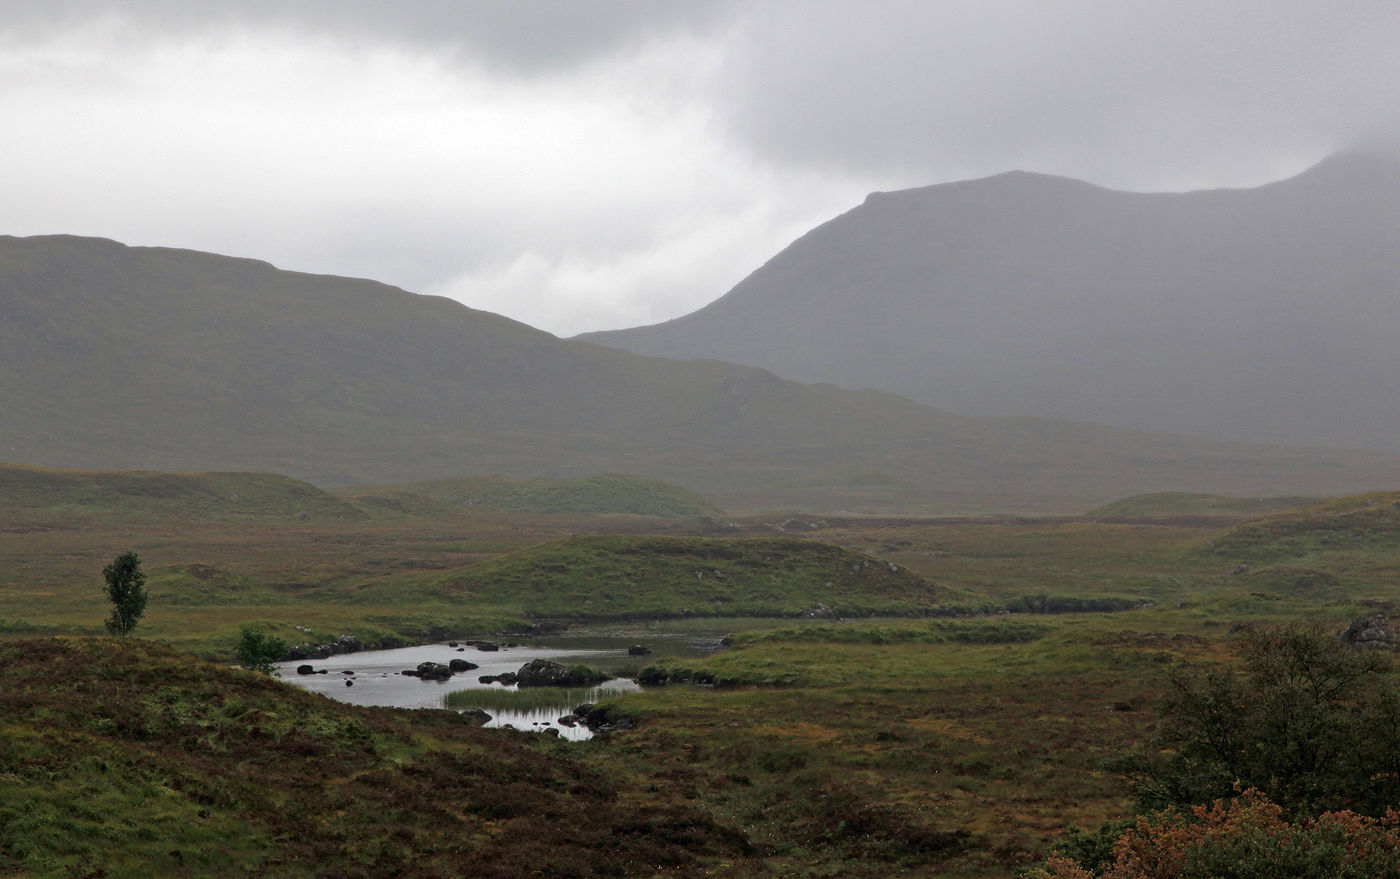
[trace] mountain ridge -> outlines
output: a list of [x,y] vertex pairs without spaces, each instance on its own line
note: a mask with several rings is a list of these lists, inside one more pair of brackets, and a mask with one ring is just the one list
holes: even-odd
[[184,471],[269,471],[325,486],[416,482],[491,473],[514,479],[619,472],[665,481],[697,492],[732,512],[781,508],[921,512],[1080,511],[1126,495],[1169,490],[1241,495],[1339,495],[1400,483],[1400,456],[1218,443],[1035,418],[969,418],[949,414],[889,393],[786,381],[763,369],[709,360],[684,363],[566,339],[442,298],[421,296],[375,282],[281,271],[264,262],[65,236],[0,239],[0,459],[50,467]]
[[785,378],[891,391],[960,415],[1033,415],[1218,439],[1400,451],[1400,417],[1388,390],[1400,382],[1400,354],[1387,341],[1400,330],[1400,161],[1376,154],[1350,153],[1333,156],[1292,178],[1253,188],[1169,193],[1124,193],[1069,178],[1021,172],[867,196],[865,203],[809,231],[712,304],[662,324],[575,336],[649,355],[685,359],[709,357],[764,367]]

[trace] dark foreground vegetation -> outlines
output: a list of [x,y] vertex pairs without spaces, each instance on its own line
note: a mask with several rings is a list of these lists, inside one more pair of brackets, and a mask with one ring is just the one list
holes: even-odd
[[0,856],[6,870],[39,876],[285,876],[289,877],[701,875],[707,866],[753,854],[744,836],[684,802],[654,802],[556,741],[508,731],[484,731],[454,712],[355,708],[307,694],[256,673],[215,667],[136,639],[49,640],[0,644]]

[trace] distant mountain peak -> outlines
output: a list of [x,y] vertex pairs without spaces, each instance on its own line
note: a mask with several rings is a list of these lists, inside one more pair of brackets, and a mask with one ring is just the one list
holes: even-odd
[[1400,409],[1392,401],[1400,381],[1400,240],[1400,152],[1362,146],[1335,154],[1293,177],[1263,186],[1166,194],[1115,191],[1074,179],[1023,171],[872,195],[860,206],[811,231],[704,309],[660,325],[589,334],[579,338],[647,354],[681,359],[714,358],[765,367],[786,378],[884,389],[964,415],[1030,414],[1225,439],[1400,450]]

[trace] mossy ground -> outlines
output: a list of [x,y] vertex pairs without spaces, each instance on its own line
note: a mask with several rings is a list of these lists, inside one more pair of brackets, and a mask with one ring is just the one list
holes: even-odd
[[[940,602],[1000,606],[1022,596],[1129,597],[1148,607],[1113,614],[1017,615],[952,619],[817,620],[802,628],[736,634],[729,649],[684,667],[727,687],[672,686],[606,700],[608,710],[638,718],[635,728],[576,745],[469,727],[443,712],[374,711],[338,705],[254,676],[204,665],[137,640],[0,641],[7,866],[36,875],[80,874],[106,862],[107,875],[333,875],[446,875],[464,865],[505,876],[559,863],[555,875],[651,875],[657,867],[603,853],[603,842],[661,858],[661,872],[721,875],[1002,876],[1039,858],[1064,828],[1129,815],[1131,802],[1102,759],[1147,737],[1168,671],[1182,663],[1231,662],[1235,630],[1264,621],[1316,619],[1335,627],[1400,602],[1400,493],[1347,498],[1223,527],[1062,519],[840,520],[750,542],[730,562],[757,548],[792,545],[794,553],[893,564],[922,578],[882,581],[875,593],[897,594],[901,583],[931,583]],[[658,569],[688,571],[694,552],[734,546],[659,520],[516,514],[470,508],[444,513],[382,513],[360,522],[165,523],[102,519],[67,528],[9,513],[0,540],[0,615],[9,634],[95,631],[104,613],[99,567],[124,548],[141,550],[151,573],[152,607],[136,633],[216,656],[246,620],[289,633],[294,622],[326,638],[342,631],[446,634],[499,623],[527,610],[504,575],[557,563],[586,571],[552,592],[560,607],[624,595],[650,600],[663,590],[621,592],[623,547]],[[494,571],[499,594],[471,599],[443,591],[443,584]],[[783,522],[742,521],[742,532],[774,535]],[[569,532],[627,530],[657,533],[568,539]],[[521,834],[531,835],[531,863],[510,859]]]

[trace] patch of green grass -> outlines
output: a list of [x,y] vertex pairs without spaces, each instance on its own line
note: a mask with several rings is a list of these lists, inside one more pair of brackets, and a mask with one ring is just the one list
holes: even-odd
[[1277,563],[1382,553],[1392,557],[1400,553],[1400,492],[1381,492],[1334,499],[1239,524],[1208,543],[1204,550],[1208,557],[1248,563]]
[[1245,518],[1270,514],[1318,502],[1318,498],[1292,496],[1257,498],[1243,498],[1184,492],[1157,492],[1124,498],[1089,511],[1085,516],[1097,518],[1167,517],[1188,516],[1231,517]]
[[211,521],[272,519],[282,521],[351,521],[367,518],[364,511],[306,482],[272,473],[175,473],[155,471],[97,470],[67,470],[0,463],[0,507],[12,515],[19,511],[47,512],[54,521],[88,521],[133,517]]
[[444,580],[444,593],[472,601],[516,609],[530,617],[586,619],[654,618],[688,616],[791,617],[822,604],[837,616],[916,615],[935,608],[935,588],[906,568],[826,543],[796,538],[709,538],[641,536],[581,536],[513,553],[473,567]]

